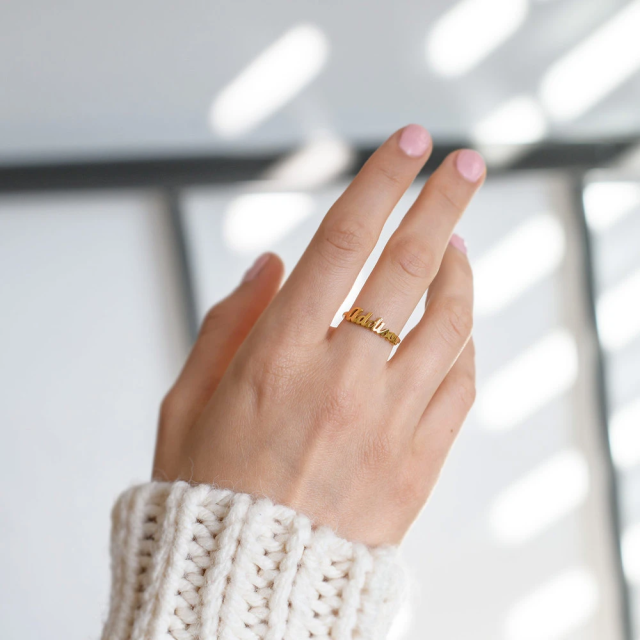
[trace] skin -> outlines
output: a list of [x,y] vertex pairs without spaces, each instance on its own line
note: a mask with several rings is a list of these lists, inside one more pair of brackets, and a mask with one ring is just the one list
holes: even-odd
[[475,396],[474,348],[471,340],[473,296],[472,273],[466,255],[449,243],[454,227],[486,175],[471,183],[456,168],[457,151],[449,155],[432,175],[389,242],[354,304],[385,319],[386,326],[398,334],[428,287],[425,315],[389,358],[393,345],[379,336],[345,320],[335,329],[328,327],[373,248],[389,214],[427,160],[432,146],[420,157],[410,157],[399,147],[400,129],[380,146],[327,214],[297,266],[280,290],[284,265],[271,253],[260,271],[210,310],[181,374],[162,403],[153,474],[159,480],[184,479],[268,497],[308,515],[316,525],[328,525],[344,538],[374,545],[399,543],[425,504]]

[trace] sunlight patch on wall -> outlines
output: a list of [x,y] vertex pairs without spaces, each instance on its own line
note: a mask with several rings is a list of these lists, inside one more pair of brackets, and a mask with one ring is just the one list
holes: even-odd
[[612,454],[615,463],[619,468],[628,469],[640,463],[640,397],[634,401],[622,407],[611,416],[609,424],[609,435]]
[[521,144],[537,142],[543,138],[547,131],[547,124],[545,116],[538,102],[533,97],[526,95],[518,95],[500,105],[474,126],[471,134],[473,140],[479,144]]
[[578,355],[574,336],[566,329],[556,329],[546,335],[540,340],[523,351],[514,359],[493,375],[480,391],[478,402],[478,418],[483,427],[490,430],[502,430],[514,427],[522,422],[553,399],[562,395],[572,387],[577,377],[578,369]]
[[478,316],[493,315],[506,307],[537,282],[553,273],[561,263],[565,253],[565,235],[561,224],[555,216],[545,213],[531,217],[499,241],[474,264],[475,295],[474,309]]
[[229,204],[223,219],[223,237],[228,247],[239,254],[251,254],[271,248],[314,212],[314,200],[310,195],[298,193],[275,193],[251,193],[240,195]]
[[441,17],[437,21],[427,36],[426,45],[426,56],[429,66],[440,75],[448,77],[460,76],[468,72],[479,64],[506,41],[519,29],[526,19],[529,7],[528,0],[462,0]]
[[292,28],[257,57],[228,85],[221,90],[212,103],[209,115],[210,126],[214,132],[223,137],[232,138],[246,133],[259,125],[290,101],[315,79],[325,65],[329,54],[329,43],[324,33],[313,25],[303,24]]
[[489,520],[492,531],[499,542],[509,545],[516,545],[524,543],[536,536],[578,507],[585,501],[589,491],[589,472],[584,456],[577,451],[572,449],[557,453],[506,488],[503,493],[496,498],[490,510]]
[[585,188],[584,195],[585,212],[588,225],[594,232],[601,232],[611,227],[627,215],[640,206],[640,184],[635,182],[612,181],[614,182],[596,182],[588,184]]
[[566,121],[577,118],[596,105],[634,74],[640,67],[640,39],[638,35],[640,28],[640,0],[636,0],[623,7],[619,12],[567,54],[552,65],[543,77],[540,87],[540,98],[548,114],[557,121]]
[[405,597],[387,635],[386,640],[403,640],[411,629],[412,619],[412,613],[409,599]]
[[602,344],[607,350],[614,351],[624,347],[640,335],[640,269],[638,269],[620,282],[604,291],[599,298],[597,304],[597,318],[599,332]]
[[563,572],[539,587],[516,604],[507,616],[505,624],[505,635],[508,640],[559,640],[578,628],[592,617],[597,609],[599,598],[598,585],[593,575],[584,568],[575,568]]
[[636,586],[640,586],[640,523],[636,523],[626,528],[622,535],[622,558],[625,575],[631,584]]
[[512,98],[498,106],[474,126],[471,131],[471,139],[489,164],[499,167],[512,163],[530,150],[531,146],[544,138],[548,130],[547,121],[541,106],[533,97],[523,94]]
[[291,189],[314,189],[333,181],[349,168],[354,159],[354,151],[344,140],[330,135],[320,135],[308,141],[305,145],[270,168],[264,175],[264,179],[276,181],[279,187]]

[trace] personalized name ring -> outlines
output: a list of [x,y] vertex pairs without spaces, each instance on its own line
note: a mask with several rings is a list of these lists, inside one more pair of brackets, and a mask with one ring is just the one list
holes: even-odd
[[343,313],[343,317],[348,321],[368,329],[384,338],[394,345],[398,345],[401,341],[398,335],[385,328],[385,324],[381,316],[375,320],[371,320],[372,312],[364,313],[362,308],[355,307],[348,311]]

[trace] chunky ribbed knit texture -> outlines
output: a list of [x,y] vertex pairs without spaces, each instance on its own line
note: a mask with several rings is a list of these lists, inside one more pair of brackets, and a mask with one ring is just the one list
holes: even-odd
[[329,640],[383,640],[397,608],[401,594],[402,574],[395,546],[372,548],[344,540],[326,527],[315,528],[308,518],[287,507],[273,504],[270,500],[203,485],[153,482],[133,488],[121,495],[113,510],[111,607],[102,640]]

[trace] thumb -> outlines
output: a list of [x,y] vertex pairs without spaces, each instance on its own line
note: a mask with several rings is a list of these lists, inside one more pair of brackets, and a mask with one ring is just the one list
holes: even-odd
[[[211,308],[204,319],[198,336],[190,354],[176,382],[166,396],[162,404],[156,454],[156,463],[176,448],[182,434],[198,417],[210,398],[236,352],[262,313],[278,291],[284,272],[283,263],[276,254],[266,253],[257,259],[245,274],[241,283],[231,294]],[[163,466],[169,466],[165,460]]]

